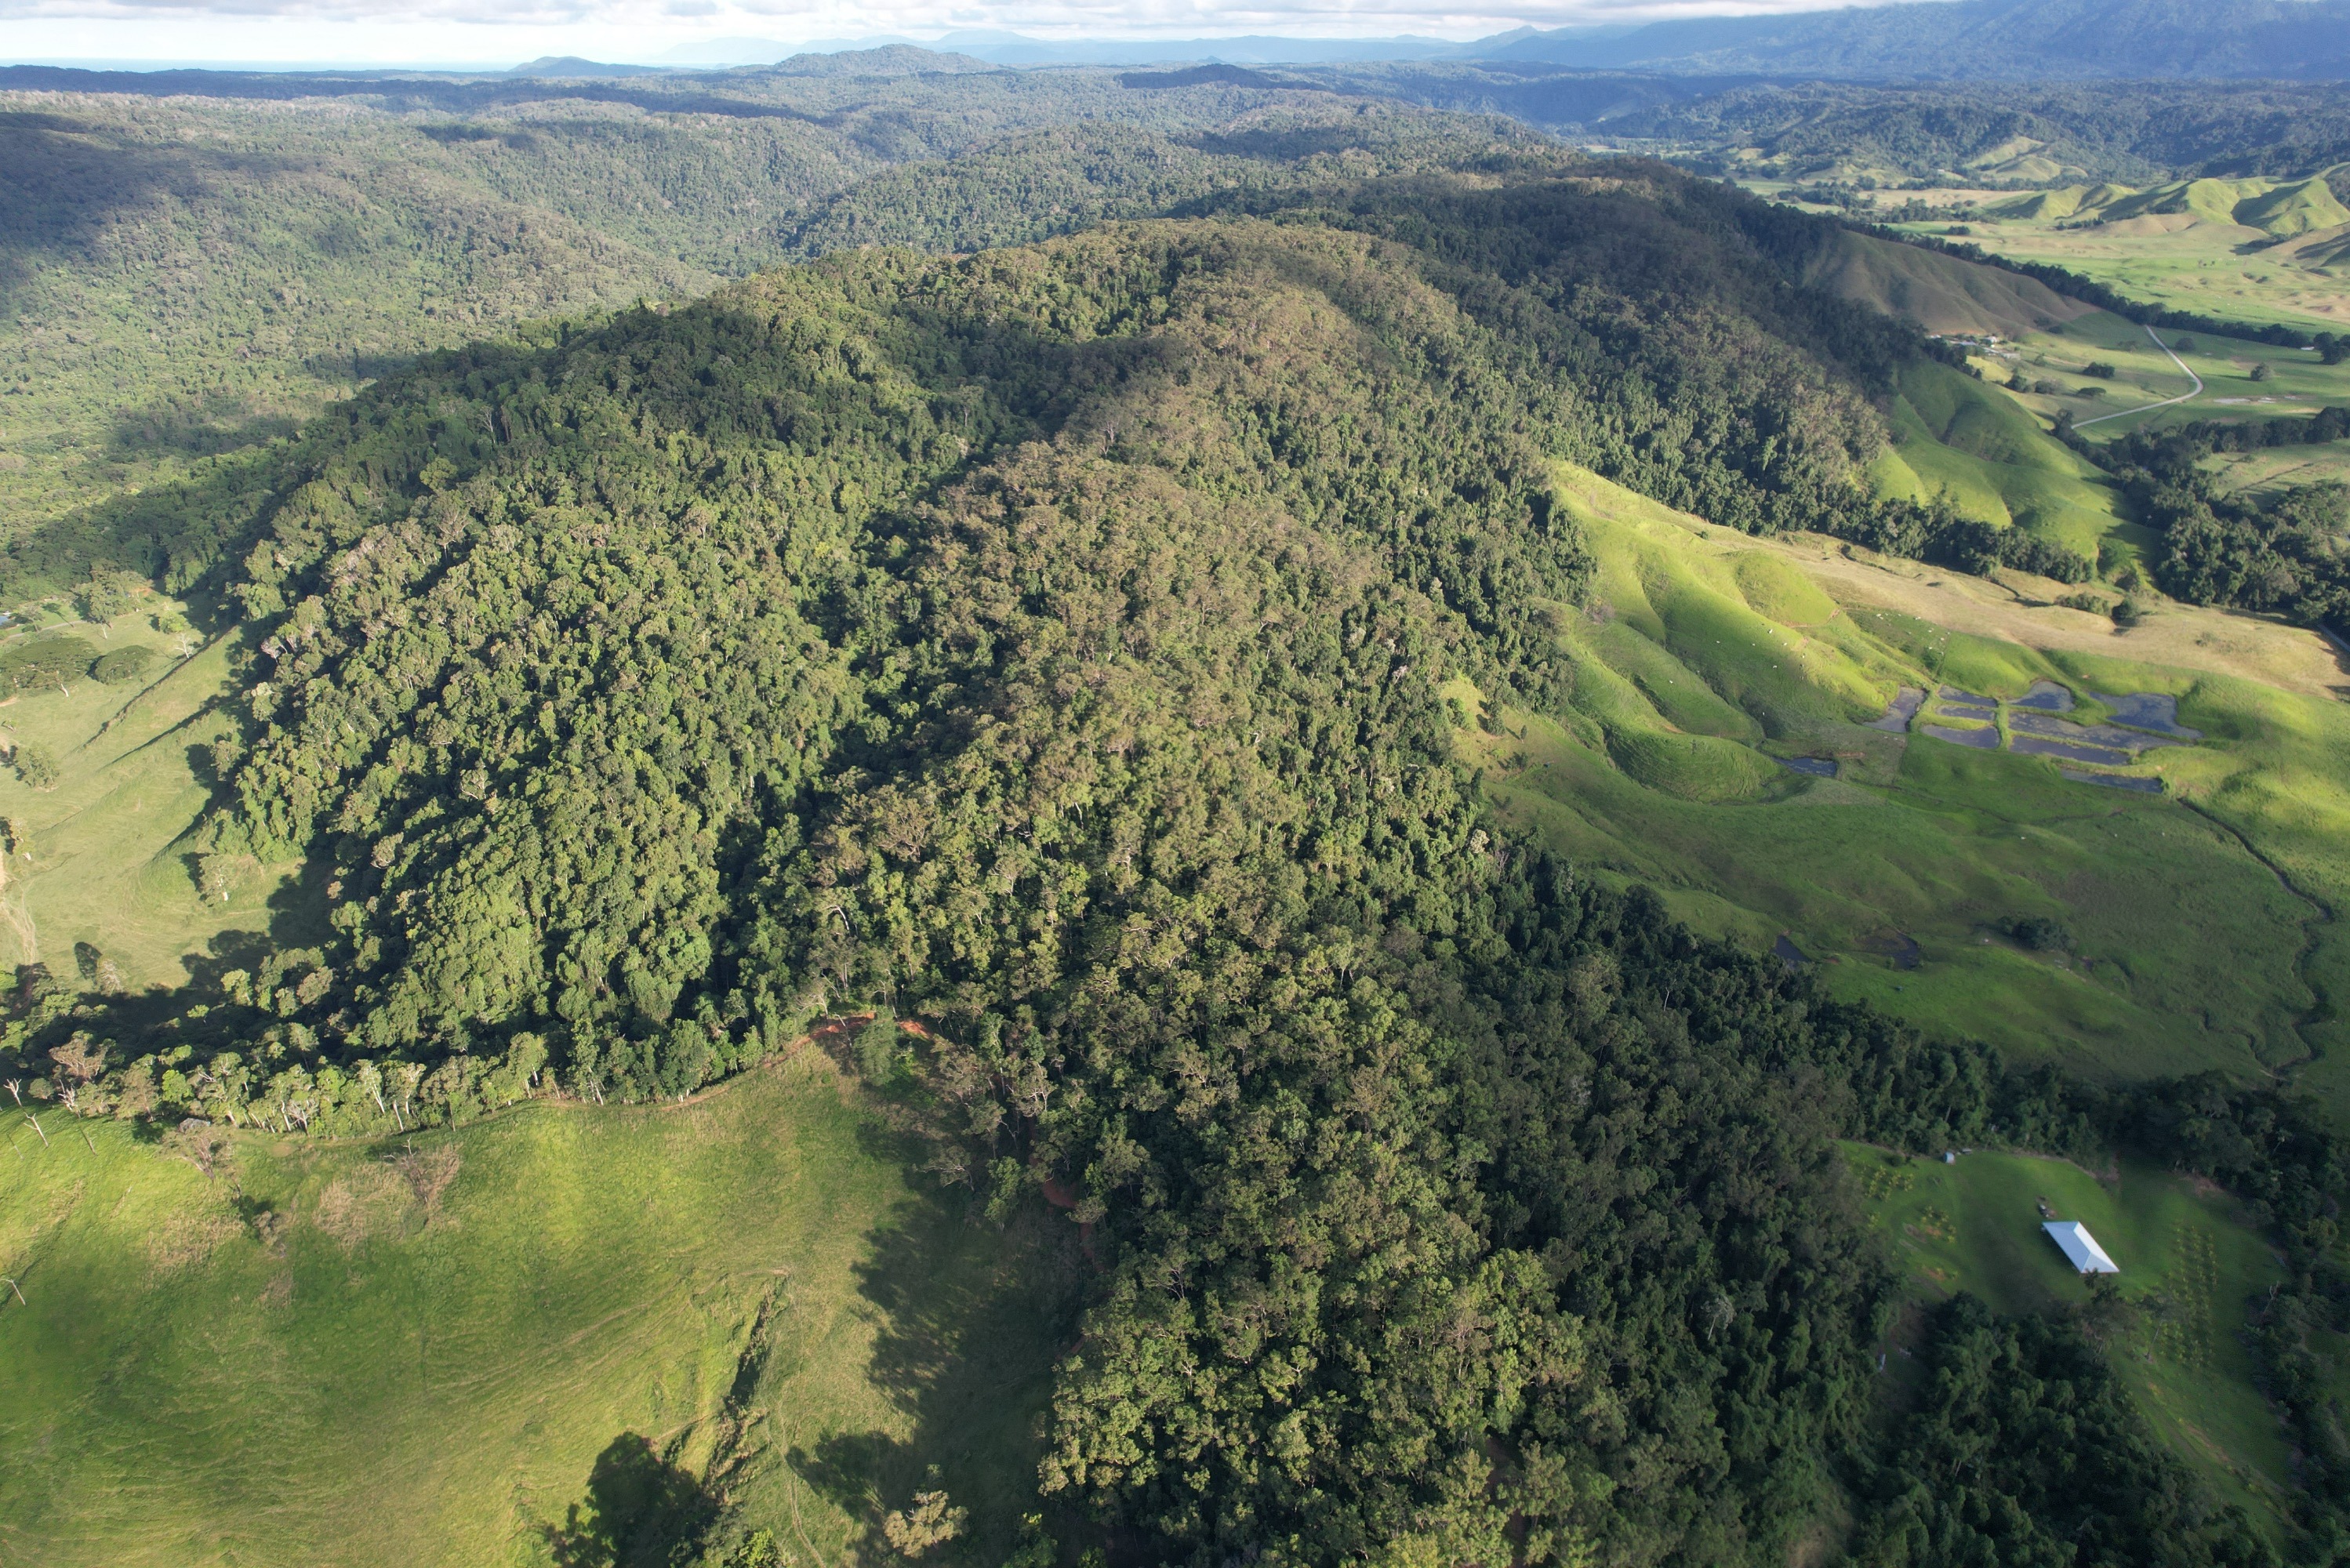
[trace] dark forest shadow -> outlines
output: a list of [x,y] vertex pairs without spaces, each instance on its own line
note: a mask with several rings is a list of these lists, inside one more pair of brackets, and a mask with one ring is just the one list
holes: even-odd
[[908,1510],[918,1493],[943,1490],[969,1517],[956,1538],[924,1554],[923,1563],[1000,1563],[1017,1547],[1023,1517],[1043,1508],[1035,1489],[1041,1428],[1055,1362],[1074,1336],[1087,1269],[1074,1225],[1059,1213],[1025,1213],[1001,1229],[978,1218],[964,1194],[933,1192],[907,1206],[874,1235],[871,1259],[859,1269],[859,1293],[881,1315],[868,1376],[911,1421],[908,1438],[877,1430],[833,1433],[786,1452],[785,1461],[803,1482],[858,1522],[868,1553],[889,1552],[882,1528],[890,1512]]
[[596,1459],[583,1501],[570,1506],[564,1525],[545,1527],[544,1534],[560,1568],[671,1568],[691,1562],[718,1515],[719,1504],[692,1475],[662,1459],[646,1437],[626,1432],[614,1439]]

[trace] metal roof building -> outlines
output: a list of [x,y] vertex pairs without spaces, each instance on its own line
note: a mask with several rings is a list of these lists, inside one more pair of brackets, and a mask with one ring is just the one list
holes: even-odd
[[2118,1268],[2085,1226],[2076,1221],[2051,1221],[2043,1224],[2043,1230],[2052,1238],[2075,1268],[2082,1273],[2119,1273]]

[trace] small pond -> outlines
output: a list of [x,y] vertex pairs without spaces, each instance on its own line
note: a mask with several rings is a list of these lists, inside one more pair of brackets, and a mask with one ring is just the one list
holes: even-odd
[[2090,695],[2111,709],[2116,722],[2136,729],[2151,731],[2189,742],[2203,739],[2203,732],[2177,723],[2177,697],[2167,694],[2147,692],[2122,694],[2109,694],[2092,691]]
[[1877,720],[1869,722],[1866,727],[1892,733],[1906,733],[1912,720],[1924,701],[1925,694],[1922,690],[1901,686],[1888,705],[1885,714]]
[[2033,682],[2024,696],[2014,701],[2012,707],[2052,712],[2069,712],[2074,706],[2074,697],[2069,690],[2048,680],[2041,680]]
[[2050,756],[2072,762],[2115,767],[2130,765],[2137,758],[2130,752],[2019,732],[2012,737],[2011,751],[2020,754]]
[[2061,772],[2065,780],[2141,793],[2160,794],[2165,787],[2159,777],[2139,777],[2094,773],[2065,767]]

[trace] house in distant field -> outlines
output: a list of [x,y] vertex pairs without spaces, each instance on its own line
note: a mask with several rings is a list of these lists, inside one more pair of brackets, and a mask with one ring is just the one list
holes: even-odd
[[2085,1226],[2076,1221],[2048,1221],[2042,1227],[2082,1274],[2113,1274],[2120,1272],[2118,1268]]

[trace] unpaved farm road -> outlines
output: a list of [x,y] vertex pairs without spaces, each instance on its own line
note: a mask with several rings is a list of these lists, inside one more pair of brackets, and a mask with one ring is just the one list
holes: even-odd
[[2192,390],[2181,396],[2076,422],[2074,428],[2080,429],[2107,421],[2186,402],[2204,391],[2204,383],[2168,345],[2163,342],[2149,325],[2144,328],[2147,336],[2193,383]]

